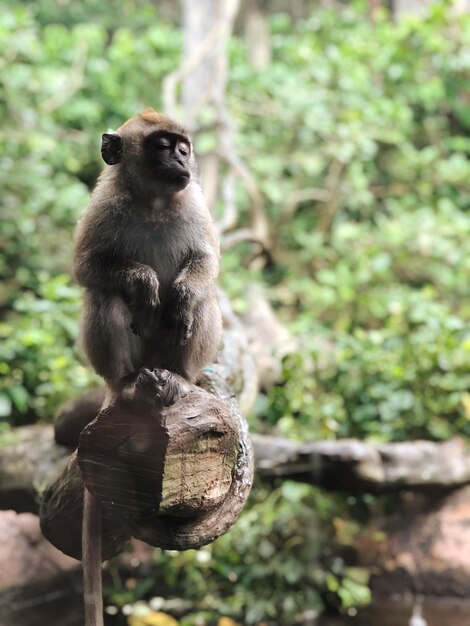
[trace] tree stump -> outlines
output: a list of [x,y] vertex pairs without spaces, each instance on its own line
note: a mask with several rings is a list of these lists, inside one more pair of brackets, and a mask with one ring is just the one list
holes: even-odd
[[154,374],[146,372],[135,384],[116,396],[81,433],[78,450],[57,482],[48,489],[42,503],[40,515],[44,534],[59,549],[76,558],[81,557],[81,523],[84,486],[101,501],[103,514],[102,555],[103,561],[118,553],[129,538],[134,536],[158,547],[181,550],[201,547],[228,530],[238,516],[248,496],[251,487],[253,470],[253,455],[245,421],[230,390],[213,370],[203,375],[204,389],[187,383],[176,375],[156,370]]

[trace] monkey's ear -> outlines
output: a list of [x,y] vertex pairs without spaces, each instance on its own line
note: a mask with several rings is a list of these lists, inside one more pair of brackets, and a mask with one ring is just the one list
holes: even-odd
[[109,165],[113,165],[118,163],[121,161],[122,155],[123,150],[122,139],[118,134],[114,133],[104,133],[102,136],[101,151],[102,157],[105,162]]

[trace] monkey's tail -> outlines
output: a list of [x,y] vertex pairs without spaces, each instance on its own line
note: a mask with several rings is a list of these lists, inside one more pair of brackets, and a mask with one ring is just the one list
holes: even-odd
[[101,556],[102,552],[101,547],[102,519],[100,500],[84,487],[84,500],[82,534],[82,564],[83,570],[84,592],[85,626],[104,626],[103,611]]

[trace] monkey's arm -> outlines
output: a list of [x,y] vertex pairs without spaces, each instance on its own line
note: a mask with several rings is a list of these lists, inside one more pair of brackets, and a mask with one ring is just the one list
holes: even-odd
[[102,291],[117,291],[122,293],[128,302],[136,300],[141,304],[158,305],[158,276],[150,266],[137,262],[132,255],[132,249],[128,248],[129,232],[129,221],[123,206],[94,203],[92,199],[89,207],[80,221],[77,229],[73,263],[73,273],[78,283],[87,289]]
[[203,296],[208,286],[212,285],[215,281],[218,275],[219,265],[218,255],[212,250],[196,251],[189,254],[185,260],[173,284],[173,289],[180,294],[182,298],[186,298],[193,299],[199,296]]
[[111,251],[101,251],[91,252],[77,247],[73,270],[77,283],[90,290],[119,292],[134,316],[130,327],[137,336],[143,336],[144,329],[150,330],[155,326],[160,299],[159,294],[159,281],[156,273],[150,266],[137,262],[120,258]]
[[88,252],[78,249],[75,255],[73,266],[73,273],[78,283],[85,288],[106,291],[121,291],[130,301],[141,300],[158,305],[158,291],[159,281],[156,273],[150,266],[130,260],[125,260],[116,256],[113,251]]
[[193,333],[194,318],[198,303],[205,297],[210,297],[209,291],[218,275],[218,255],[214,249],[203,251],[194,251],[186,257],[173,284],[168,301],[163,312],[162,320],[165,325],[176,329],[179,336],[178,342],[182,345],[188,342]]

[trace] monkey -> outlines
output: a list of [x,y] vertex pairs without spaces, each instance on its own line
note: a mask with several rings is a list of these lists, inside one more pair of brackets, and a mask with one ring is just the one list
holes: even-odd
[[[101,153],[106,165],[91,196],[89,205],[78,225],[73,258],[73,273],[78,283],[85,289],[81,329],[85,352],[93,368],[105,380],[108,391],[103,407],[123,393],[133,402],[171,402],[186,391],[185,382],[194,382],[202,367],[212,361],[217,353],[222,333],[222,320],[215,289],[215,282],[219,269],[219,247],[213,223],[197,178],[196,163],[188,133],[182,125],[149,108],[127,121],[116,132],[102,134]],[[101,502],[85,488],[82,539],[86,626],[103,626],[100,571]],[[171,378],[169,372],[181,376],[183,380]]]
[[82,336],[85,352],[91,364],[113,392],[121,391],[128,379],[141,369],[167,369],[193,383],[203,366],[212,361],[218,349],[222,331],[221,315],[215,289],[215,282],[219,269],[219,247],[213,223],[197,178],[196,163],[188,133],[182,125],[150,108],[126,122],[114,133],[102,134],[101,154],[106,164],[94,190],[88,207],[77,228],[73,265],[74,277],[85,290],[82,314]]

